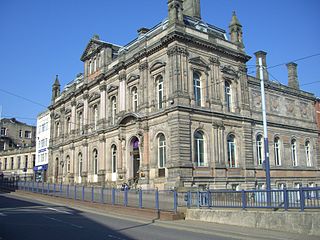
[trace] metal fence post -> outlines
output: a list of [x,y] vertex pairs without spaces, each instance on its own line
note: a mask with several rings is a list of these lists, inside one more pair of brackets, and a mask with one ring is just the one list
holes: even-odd
[[174,195],[174,212],[177,213],[178,201],[177,196],[177,192],[175,189],[173,193]]
[[197,191],[197,208],[200,208],[200,193],[201,192]]
[[212,207],[211,206],[211,193],[209,189],[208,188],[207,194],[208,208]]
[[244,189],[242,189],[242,207],[243,211],[247,206],[246,201],[246,193]]
[[55,195],[56,191],[56,184],[54,182],[53,189],[53,195]]
[[127,207],[128,201],[128,190],[126,187],[124,190],[124,206]]
[[44,194],[44,182],[42,182],[42,194]]
[[36,187],[37,188],[36,192],[38,193],[39,191],[39,182],[37,182]]
[[302,187],[299,188],[300,202],[300,210],[303,211],[304,211],[305,203],[305,197],[304,192],[302,188]]
[[67,192],[66,193],[68,199],[69,197],[69,192],[70,188],[69,190],[70,187],[68,183],[67,188]]
[[32,183],[32,192],[34,192],[34,180]]
[[94,202],[94,187],[92,187],[91,190],[91,201]]
[[140,187],[139,192],[139,208],[142,208],[142,190]]
[[112,205],[115,205],[115,188],[112,188]]
[[284,200],[283,198],[284,202],[284,210],[287,211],[289,206],[288,197],[288,192],[286,187],[284,187],[283,190],[283,196]]
[[192,195],[190,189],[187,193],[187,208],[190,208],[192,203],[192,198],[191,200]]
[[62,182],[60,185],[60,198],[62,195]]
[[160,209],[159,204],[159,192],[158,188],[156,188],[155,195],[155,206],[158,211]]
[[86,187],[82,186],[82,201],[86,200],[85,199],[85,188]]
[[47,195],[49,195],[50,191],[50,185],[51,184],[47,183]]
[[104,198],[103,193],[104,195],[104,190],[102,186],[101,188],[101,198],[100,198],[102,205],[104,202]]
[[77,191],[76,185],[75,183],[74,188],[74,200],[78,199],[77,198],[77,194],[76,189]]

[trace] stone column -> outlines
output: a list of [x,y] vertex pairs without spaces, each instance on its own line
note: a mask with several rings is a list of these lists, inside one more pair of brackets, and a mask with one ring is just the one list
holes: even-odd
[[68,177],[69,179],[68,178],[69,183],[73,184],[74,182],[75,171],[74,167],[75,165],[75,148],[73,142],[70,147],[71,152],[70,161],[70,172]]
[[74,97],[71,102],[71,121],[70,119],[71,123],[71,135],[74,135],[76,130],[76,121],[77,123],[76,118],[76,101],[75,97]]
[[211,91],[211,95],[213,102],[217,103],[219,101],[220,95],[220,91],[219,86],[223,83],[220,83],[219,76],[219,67],[220,63],[218,57],[212,57],[208,60],[210,60],[211,66],[211,73],[210,71],[211,79],[210,83],[211,85],[210,87]]
[[140,108],[143,109],[143,108],[147,108],[149,104],[147,103],[149,102],[148,95],[148,74],[148,62],[146,61],[142,62],[141,62],[139,66],[141,83],[140,88],[141,97],[139,97]]
[[89,119],[89,114],[88,103],[88,99],[89,95],[88,90],[85,90],[84,94],[83,95],[84,102],[83,119],[84,126],[83,127],[84,132],[87,133],[88,129]]
[[100,108],[99,121],[99,125],[100,125],[102,129],[104,129],[106,125],[106,105],[107,107],[106,98],[106,85],[105,81],[102,81],[100,84],[99,88],[100,92]]
[[106,170],[105,165],[105,143],[106,139],[104,135],[100,135],[99,138],[99,152],[98,165],[99,169],[98,174],[98,182],[102,184],[104,187],[105,181]]
[[119,74],[119,82],[120,80],[119,87],[119,112],[125,111],[126,109],[126,97],[127,99],[126,92],[126,74],[125,70],[121,70]]
[[87,183],[88,171],[88,160],[89,162],[88,155],[88,145],[87,141],[84,141],[82,145],[83,149],[83,160],[82,158],[83,162],[83,170],[81,175],[82,179],[82,181],[85,185]]

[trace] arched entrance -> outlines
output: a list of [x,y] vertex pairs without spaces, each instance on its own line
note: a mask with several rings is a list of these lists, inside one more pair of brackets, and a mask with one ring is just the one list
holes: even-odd
[[139,144],[139,140],[137,137],[133,137],[133,138],[130,145],[131,149],[130,153],[132,161],[132,169],[133,173],[132,174],[134,182],[137,182],[139,178],[140,159]]

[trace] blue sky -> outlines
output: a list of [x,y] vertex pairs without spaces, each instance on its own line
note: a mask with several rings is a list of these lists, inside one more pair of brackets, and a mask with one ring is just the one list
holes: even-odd
[[[2,117],[15,117],[19,120],[31,124],[35,124],[37,115],[44,110],[50,104],[51,94],[51,88],[56,74],[59,74],[60,82],[63,86],[74,78],[79,72],[83,72],[83,65],[79,58],[91,37],[95,34],[100,35],[100,39],[120,45],[124,45],[134,39],[137,35],[137,29],[144,27],[152,27],[167,17],[167,0],[94,0],[90,1],[80,0],[1,0],[0,5],[0,104],[2,108]],[[272,66],[315,54],[320,54],[320,33],[319,29],[320,17],[320,0],[270,0],[266,1],[246,0],[201,0],[201,12],[203,20],[228,31],[228,26],[231,19],[232,11],[235,10],[240,21],[243,26],[243,36],[247,54],[251,56],[259,49],[268,52],[267,59],[268,66]],[[320,55],[297,62],[298,66],[298,76],[302,89],[320,96]],[[283,84],[287,84],[287,67],[283,65],[269,70],[273,77]],[[248,72],[255,76],[254,68],[249,66]],[[254,56],[247,65],[255,65]],[[24,98],[31,100],[39,104],[24,100]],[[18,96],[10,95],[4,91],[12,93]]]

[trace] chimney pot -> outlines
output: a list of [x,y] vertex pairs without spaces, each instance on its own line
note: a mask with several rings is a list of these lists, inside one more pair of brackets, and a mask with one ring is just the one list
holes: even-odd
[[297,64],[293,62],[291,62],[286,64],[288,71],[288,86],[295,89],[299,89],[299,83],[297,73]]

